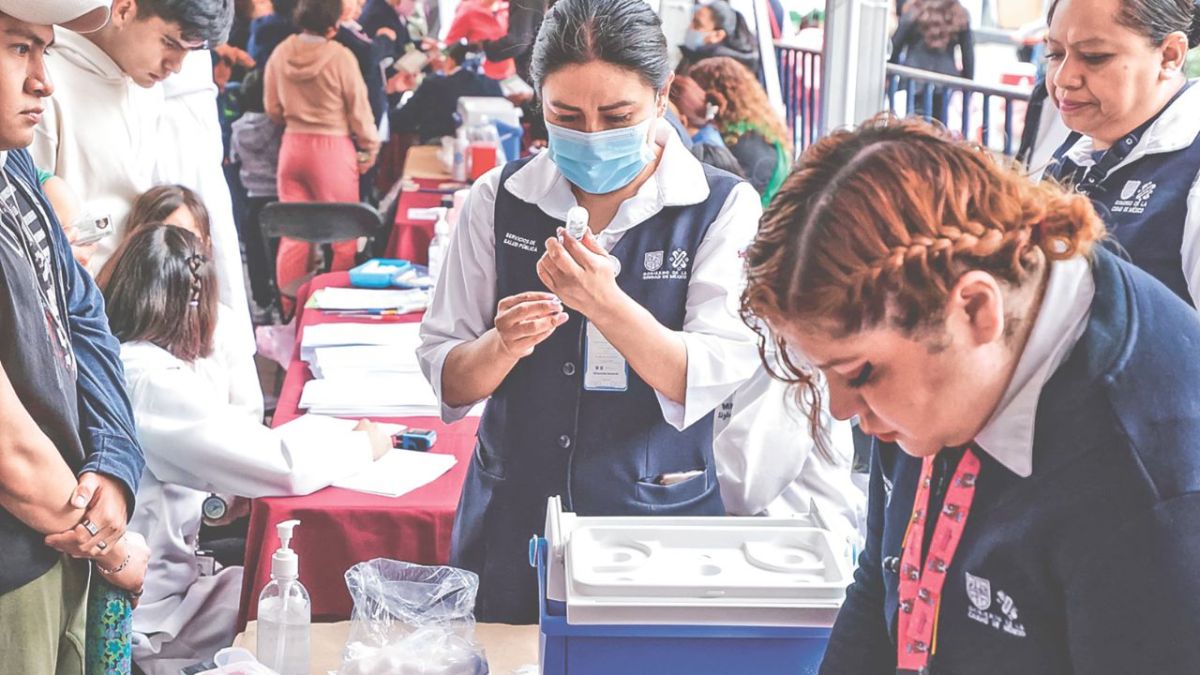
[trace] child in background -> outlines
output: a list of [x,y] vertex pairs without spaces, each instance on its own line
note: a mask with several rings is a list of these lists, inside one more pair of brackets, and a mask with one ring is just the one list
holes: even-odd
[[278,200],[277,179],[279,155],[284,129],[265,114],[263,82],[261,74],[257,71],[249,73],[243,82],[241,100],[243,107],[242,117],[234,123],[229,160],[238,165],[239,175],[247,196],[245,219],[242,225],[242,241],[245,248],[253,298],[260,307],[271,306],[274,296],[271,281],[274,266],[259,225],[259,217],[265,205]]

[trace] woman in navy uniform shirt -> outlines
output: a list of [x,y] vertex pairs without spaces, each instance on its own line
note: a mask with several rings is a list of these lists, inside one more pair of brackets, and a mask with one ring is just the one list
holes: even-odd
[[810,402],[826,380],[831,414],[842,420],[856,416],[873,441],[867,540],[828,645],[823,674],[942,673],[960,675],[1195,674],[1200,667],[1200,395],[1200,317],[1144,272],[1097,245],[1105,230],[1088,200],[1048,183],[1034,184],[980,149],[968,146],[921,122],[882,119],[836,133],[808,149],[769,209],[747,259],[746,311],[765,321],[790,360],[784,373]]
[[1116,242],[1135,262],[1195,307],[1200,296],[1200,88],[1187,81],[1184,71],[1187,50],[1200,45],[1200,13],[1194,0],[1057,0],[1050,5],[1046,83],[1050,98],[1073,133],[1059,151],[1047,174],[1074,185],[1092,199]]
[[[527,541],[543,529],[547,497],[561,494],[568,509],[583,515],[724,515],[712,454],[713,411],[755,372],[758,361],[753,336],[736,316],[742,251],[753,237],[761,211],[756,193],[746,182],[696,161],[664,118],[671,79],[665,39],[658,18],[643,0],[560,0],[548,14],[533,49],[532,78],[541,99],[549,134],[549,150],[531,159],[511,163],[484,175],[473,188],[456,229],[422,331],[419,358],[449,421],[463,417],[476,403],[488,398],[452,538],[452,563],[481,575],[477,614],[483,621],[536,622],[538,596],[535,578],[527,563]],[[578,205],[590,212],[589,230],[580,241],[562,232],[568,210]]]

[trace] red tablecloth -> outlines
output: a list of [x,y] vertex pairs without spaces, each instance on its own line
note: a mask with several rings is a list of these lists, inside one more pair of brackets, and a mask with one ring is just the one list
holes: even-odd
[[427,264],[429,245],[432,239],[435,220],[409,220],[409,208],[430,208],[439,206],[445,193],[425,190],[432,190],[445,181],[440,180],[416,178],[412,180],[420,186],[420,190],[400,192],[395,220],[387,247],[387,257],[407,260],[419,264]]
[[[274,526],[281,521],[296,518],[302,522],[291,544],[300,557],[300,578],[312,596],[313,619],[321,621],[346,620],[350,615],[352,603],[344,582],[344,572],[354,564],[381,556],[423,564],[446,564],[449,559],[450,538],[455,512],[473,448],[478,420],[469,418],[451,427],[434,418],[380,419],[438,431],[438,442],[433,451],[457,455],[459,462],[448,473],[432,483],[396,499],[329,487],[306,497],[256,499],[253,504],[247,540],[245,570],[238,630],[242,630],[248,617],[256,617],[258,596],[270,578],[271,556],[279,545]],[[348,319],[323,315],[320,311],[307,311],[301,316],[296,348],[281,393],[274,422],[281,425],[303,413],[297,407],[304,384],[312,375],[299,357],[299,338],[305,326]],[[327,286],[349,286],[347,272],[320,275],[311,282],[311,291]],[[418,321],[419,313],[387,320],[402,322]]]

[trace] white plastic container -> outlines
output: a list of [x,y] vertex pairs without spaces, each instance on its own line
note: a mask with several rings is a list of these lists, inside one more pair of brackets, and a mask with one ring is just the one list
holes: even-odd
[[310,659],[311,600],[307,591],[298,579],[298,557],[290,547],[293,531],[300,521],[290,520],[277,524],[281,545],[272,558],[272,579],[260,594],[258,606],[258,632],[256,652],[261,663],[281,675],[308,675]]
[[832,626],[852,573],[832,533],[798,519],[641,517],[635,518],[581,518],[562,512],[558,500],[552,500],[548,513],[547,538],[550,549],[547,592],[550,599],[565,601],[569,624],[800,626]]
[[521,110],[505,98],[489,96],[481,97],[469,97],[465,96],[458,99],[457,110],[464,128],[480,123],[483,118],[500,121],[511,126],[520,126]]

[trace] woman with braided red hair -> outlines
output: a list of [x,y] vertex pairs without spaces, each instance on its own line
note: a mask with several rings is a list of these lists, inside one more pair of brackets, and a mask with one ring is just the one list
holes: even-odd
[[1200,655],[1200,433],[1200,318],[1154,279],[1097,245],[1106,231],[1086,197],[1030,182],[985,151],[955,141],[921,122],[880,118],[854,131],[835,132],[806,152],[772,204],[747,255],[748,279],[742,309],[752,327],[765,322],[784,362],[776,375],[795,384],[805,405],[818,411],[822,379],[828,387],[830,412],[839,419],[855,418],[873,440],[867,541],[826,652],[823,673],[1195,673]]

